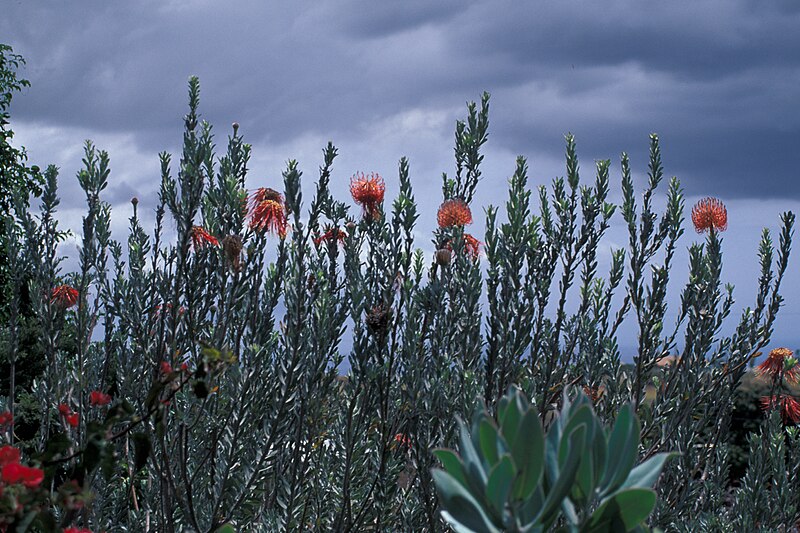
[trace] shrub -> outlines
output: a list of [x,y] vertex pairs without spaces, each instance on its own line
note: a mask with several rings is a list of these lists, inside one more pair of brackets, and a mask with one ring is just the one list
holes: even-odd
[[[445,531],[431,469],[440,466],[431,449],[455,447],[458,435],[455,417],[466,417],[482,399],[490,416],[501,415],[504,392],[516,383],[547,426],[559,410],[586,418],[585,400],[564,404],[564,390],[578,386],[594,400],[591,426],[596,436],[621,413],[635,414],[641,425],[637,463],[675,451],[656,487],[658,499],[648,523],[667,528],[742,523],[729,503],[727,446],[735,393],[756,353],[769,345],[790,250],[795,215],[784,213],[777,248],[765,229],[758,251],[761,267],[755,304],[742,313],[732,336],[720,333],[733,308],[732,287],[722,285],[723,205],[711,200],[696,207],[695,224],[705,239],[689,246],[689,282],[680,290],[677,322],[667,325],[667,284],[683,229],[684,201],[678,179],[669,180],[664,214],[656,213],[653,200],[664,179],[658,137],[651,135],[647,187],[636,197],[628,155],[621,155],[623,204],[609,202],[610,160],[597,161],[593,180],[582,186],[574,137],[566,136],[566,177],[531,191],[525,158],[517,158],[503,217],[495,206],[487,207],[485,236],[466,233],[481,178],[481,148],[487,139],[489,96],[469,105],[467,119],[456,124],[455,174],[442,177],[443,202],[430,256],[415,246],[417,211],[407,159],[398,162],[399,196],[385,200],[385,180],[374,174],[357,174],[350,183],[355,206],[334,198],[329,187],[338,150],[328,143],[312,199],[304,202],[299,163],[289,160],[281,183],[273,178],[248,193],[246,178],[251,149],[235,125],[219,158],[211,125],[199,119],[199,82],[192,78],[180,161],[163,152],[158,205],[143,206],[134,198],[128,239],[117,242],[110,233],[111,208],[103,198],[111,169],[109,155],[88,142],[78,180],[87,197],[76,273],[62,271],[56,167],[45,170],[40,210],[35,216],[16,202],[15,223],[20,229],[6,247],[12,279],[29,294],[45,371],[25,387],[25,414],[40,413],[20,462],[45,471],[41,508],[31,520],[39,529],[72,527],[133,531],[225,530]],[[797,484],[796,439],[792,421],[771,420],[763,439],[752,440],[751,467],[736,498],[741,503],[761,498],[782,509],[775,521],[796,520],[796,496],[774,490],[762,495],[753,489],[763,483]],[[607,275],[600,272],[599,250],[613,216],[621,216],[630,235],[627,249],[614,250]],[[622,364],[617,332],[625,319],[636,322],[638,348],[632,365]],[[583,493],[569,492],[582,519],[607,495],[586,488]],[[13,362],[22,323],[11,319],[4,328]],[[155,229],[148,234],[138,213],[155,208]],[[10,313],[20,313],[20,289],[9,299]],[[9,408],[24,400],[11,386]],[[547,433],[560,437],[559,421]],[[24,528],[16,514],[7,519]]]

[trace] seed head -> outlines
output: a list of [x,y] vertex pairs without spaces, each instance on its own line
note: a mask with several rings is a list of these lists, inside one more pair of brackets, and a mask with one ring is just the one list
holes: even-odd
[[392,318],[392,309],[383,305],[378,305],[373,307],[367,312],[365,321],[368,328],[373,334],[380,335],[385,334],[388,328]]

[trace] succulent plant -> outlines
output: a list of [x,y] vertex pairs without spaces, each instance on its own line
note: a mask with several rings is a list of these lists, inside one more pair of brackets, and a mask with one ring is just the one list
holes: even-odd
[[665,462],[674,453],[659,453],[635,467],[640,445],[640,424],[630,404],[623,405],[612,428],[606,428],[594,412],[589,399],[580,391],[572,401],[565,392],[561,411],[545,433],[537,411],[517,387],[512,387],[499,403],[496,420],[485,408],[476,410],[470,429],[460,422],[460,456],[448,448],[434,451],[445,469],[433,469],[433,476],[442,505],[442,516],[459,533],[525,532],[529,533],[549,531],[555,524],[562,524],[563,531],[592,533],[646,530],[645,521],[655,507],[657,494],[653,489]]

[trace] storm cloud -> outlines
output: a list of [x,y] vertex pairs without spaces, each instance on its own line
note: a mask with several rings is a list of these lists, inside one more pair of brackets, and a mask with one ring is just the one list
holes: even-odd
[[[779,211],[800,207],[800,181],[795,160],[800,138],[800,5],[794,1],[714,0],[660,3],[614,0],[600,2],[438,1],[377,2],[362,0],[272,2],[256,1],[166,0],[49,2],[3,1],[0,36],[29,62],[23,73],[33,85],[13,101],[12,116],[17,138],[38,165],[54,162],[61,167],[64,214],[78,222],[82,200],[73,176],[79,167],[83,139],[90,138],[110,152],[113,172],[108,197],[120,216],[114,228],[124,227],[130,196],[137,194],[144,205],[154,206],[158,180],[158,151],[179,151],[188,76],[199,75],[202,87],[201,114],[214,125],[218,144],[223,144],[234,120],[253,147],[252,186],[275,183],[288,158],[297,158],[308,176],[314,177],[325,142],[332,140],[342,153],[335,168],[334,191],[346,198],[348,177],[357,170],[381,172],[392,194],[398,158],[408,156],[421,209],[420,246],[425,246],[439,199],[441,172],[452,172],[453,126],[465,113],[465,101],[477,100],[484,89],[492,94],[490,136],[477,204],[503,204],[517,153],[529,157],[532,184],[542,184],[563,173],[564,133],[575,133],[584,177],[591,177],[594,160],[630,154],[639,183],[645,172],[649,132],[660,133],[665,171],[680,178],[690,204],[700,196],[715,195],[728,202],[732,225],[726,240],[736,260],[728,274],[745,302],[751,299],[757,264],[754,253],[761,226],[777,228]],[[789,288],[783,320],[792,323],[800,312],[800,289]],[[610,233],[611,245],[624,245],[626,237],[618,218]],[[800,286],[795,268],[786,280],[790,287]]]

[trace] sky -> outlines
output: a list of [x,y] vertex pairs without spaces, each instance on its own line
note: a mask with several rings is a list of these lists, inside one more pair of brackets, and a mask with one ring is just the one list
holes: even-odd
[[[365,0],[268,1],[140,0],[136,2],[1,0],[0,39],[28,60],[22,74],[32,86],[16,97],[11,108],[15,142],[26,147],[32,163],[61,167],[62,222],[77,231],[84,204],[76,179],[85,138],[110,153],[112,172],[106,198],[112,204],[114,237],[124,239],[132,196],[140,198],[140,210],[152,220],[159,182],[159,151],[179,154],[189,75],[201,78],[201,116],[214,125],[218,145],[223,145],[235,120],[253,149],[248,186],[278,186],[287,160],[298,159],[309,192],[329,139],[340,149],[331,186],[338,198],[347,198],[349,177],[357,171],[380,173],[386,179],[389,198],[397,192],[397,161],[409,157],[412,181],[421,211],[417,244],[428,252],[441,192],[441,172],[454,173],[453,140],[455,121],[466,116],[466,101],[478,100],[483,90],[491,93],[490,127],[481,182],[472,209],[478,216],[472,233],[483,233],[483,207],[503,204],[517,154],[528,158],[532,187],[564,175],[564,133],[575,134],[584,181],[592,180],[595,159],[612,159],[612,197],[620,199],[619,154],[629,152],[637,185],[644,185],[649,133],[659,133],[665,172],[682,180],[688,210],[702,196],[718,196],[728,206],[729,228],[724,237],[725,280],[736,285],[735,317],[754,302],[758,240],[763,226],[778,231],[780,212],[800,209],[800,183],[795,156],[800,137],[800,4],[792,0],[702,0],[673,2],[536,0],[374,2]],[[785,282],[785,304],[777,325],[774,343],[800,348],[800,257],[793,258]],[[701,239],[689,227],[681,240],[671,288],[674,310],[680,285],[686,282],[687,246]],[[622,219],[617,214],[604,245],[604,257],[628,241]],[[624,331],[623,347],[634,343],[631,329]]]

